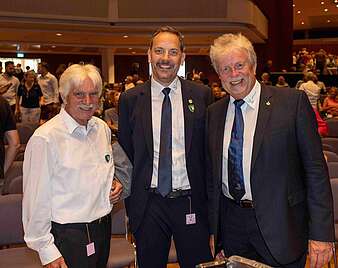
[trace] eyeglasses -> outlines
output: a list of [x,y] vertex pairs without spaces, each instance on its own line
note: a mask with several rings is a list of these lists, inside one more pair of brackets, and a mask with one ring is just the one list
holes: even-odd
[[180,50],[175,48],[174,48],[167,50],[163,48],[159,47],[157,47],[153,49],[154,53],[157,55],[163,55],[167,52],[169,56],[170,56],[174,57],[179,55],[180,54]]
[[233,67],[229,66],[224,66],[221,70],[220,72],[225,75],[227,75],[233,72],[234,70],[239,71],[244,69],[247,65],[247,63],[245,62],[240,62],[236,63]]
[[86,93],[82,91],[75,91],[72,93],[75,98],[76,96],[76,98],[81,100],[84,99],[88,96],[90,98],[97,98],[99,97],[99,93],[98,91],[87,93]]

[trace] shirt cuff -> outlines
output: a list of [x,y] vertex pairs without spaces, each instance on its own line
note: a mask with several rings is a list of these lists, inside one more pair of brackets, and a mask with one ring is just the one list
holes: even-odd
[[38,251],[39,255],[42,265],[45,265],[53,261],[62,256],[60,252],[57,248],[55,244],[52,244],[48,246],[43,248]]

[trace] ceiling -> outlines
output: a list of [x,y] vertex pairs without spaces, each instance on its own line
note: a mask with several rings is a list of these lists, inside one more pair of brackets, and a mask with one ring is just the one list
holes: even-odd
[[[144,55],[146,51],[151,34],[157,27],[157,25],[146,23],[121,23],[117,25],[111,25],[106,22],[100,22],[92,23],[86,22],[78,23],[63,21],[56,22],[51,20],[32,19],[28,20],[15,20],[8,18],[0,17],[0,52],[52,53],[54,54],[61,53],[84,54],[102,54],[105,49],[109,48],[113,54],[127,54]],[[229,24],[225,23],[198,23],[176,23],[176,27],[185,34],[185,40],[188,54],[207,54],[210,44],[216,37],[225,32],[236,32],[241,31],[249,37],[253,42],[259,42],[259,37],[257,38],[252,30],[242,25],[233,23]],[[294,0],[294,30],[301,30],[313,28],[325,28],[338,27],[338,0]],[[323,10],[327,8],[327,13]],[[58,37],[58,33],[63,34]]]
[[320,28],[334,28],[338,29],[338,0],[293,0],[293,4],[294,30],[300,30]]

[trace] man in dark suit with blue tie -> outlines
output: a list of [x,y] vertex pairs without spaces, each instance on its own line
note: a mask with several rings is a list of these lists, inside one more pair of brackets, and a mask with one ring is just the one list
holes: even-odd
[[119,142],[127,154],[134,166],[132,179],[131,194],[126,203],[131,229],[135,237],[138,262],[141,268],[166,268],[172,236],[174,240],[180,267],[192,268],[199,263],[208,261],[212,258],[209,246],[209,230],[208,225],[205,162],[205,124],[206,108],[211,101],[211,91],[207,88],[196,83],[178,78],[177,73],[185,59],[183,37],[174,27],[161,27],[153,35],[148,52],[148,58],[152,68],[152,76],[150,81],[129,90],[121,95],[119,111],[119,130],[118,134]]
[[332,255],[334,236],[332,197],[326,163],[323,156],[321,142],[317,129],[315,115],[305,93],[294,89],[280,89],[259,84],[255,78],[256,56],[251,42],[241,34],[225,34],[215,40],[210,50],[211,60],[225,90],[229,93],[227,97],[215,103],[208,108],[207,118],[209,178],[208,182],[209,208],[209,217],[212,231],[211,242],[223,249],[226,256],[238,255],[259,261],[275,267],[304,267],[308,248],[311,267],[321,267],[329,261]]

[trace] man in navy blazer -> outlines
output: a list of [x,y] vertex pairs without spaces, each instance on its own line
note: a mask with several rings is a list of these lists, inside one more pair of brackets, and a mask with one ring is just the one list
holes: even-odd
[[[208,108],[207,118],[209,179],[208,187],[210,224],[212,229],[211,241],[222,248],[226,256],[239,255],[265,263],[275,267],[304,267],[308,248],[311,267],[322,267],[331,259],[334,236],[332,197],[326,163],[323,156],[321,142],[317,129],[315,115],[305,93],[294,89],[280,89],[259,84],[255,78],[256,62],[256,55],[250,41],[240,34],[225,34],[215,40],[211,47],[210,54],[213,65],[229,95]],[[233,151],[237,152],[234,156]]]
[[[153,34],[148,53],[148,59],[152,67],[152,75],[151,80],[123,93],[120,99],[118,140],[133,164],[131,195],[126,201],[126,206],[131,228],[136,240],[136,247],[139,266],[147,268],[157,268],[166,267],[172,236],[174,240],[180,267],[190,268],[201,262],[209,261],[212,257],[209,246],[209,231],[208,224],[205,161],[205,125],[206,107],[211,101],[211,91],[207,88],[196,83],[178,78],[177,73],[180,66],[184,61],[184,47],[182,35],[174,28],[166,26],[161,28]],[[170,175],[170,184],[164,184],[163,170]],[[163,169],[165,159],[170,159],[170,163]],[[168,148],[167,152],[161,149]],[[164,188],[168,190],[165,194]]]

